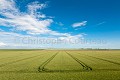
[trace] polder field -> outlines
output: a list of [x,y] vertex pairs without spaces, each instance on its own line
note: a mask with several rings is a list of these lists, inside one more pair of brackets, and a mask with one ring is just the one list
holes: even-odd
[[120,50],[0,50],[0,80],[120,80]]

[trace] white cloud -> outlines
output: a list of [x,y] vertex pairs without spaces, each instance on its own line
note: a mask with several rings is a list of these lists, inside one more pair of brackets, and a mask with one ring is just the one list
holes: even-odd
[[[27,43],[27,45],[23,43],[19,44],[15,43],[15,39],[18,40],[21,38],[28,37],[30,37],[32,39],[37,38],[33,35],[37,35],[39,36],[38,38],[55,39],[63,39],[67,41],[70,39],[71,39],[75,40],[73,39],[83,38],[83,34],[73,35],[72,35],[69,33],[62,33],[49,29],[49,26],[54,22],[50,16],[47,16],[41,12],[36,11],[39,10],[46,8],[46,4],[41,4],[37,2],[34,2],[30,4],[28,4],[28,12],[20,12],[19,8],[17,6],[14,1],[15,0],[0,0],[0,15],[4,17],[1,17],[0,20],[0,26],[11,27],[14,32],[14,30],[17,31],[24,31],[28,34],[26,35],[24,35],[12,32],[5,32],[5,31],[0,29],[0,37],[3,37],[0,40],[0,45],[4,45],[5,47],[5,45],[10,47],[13,46],[23,46],[30,47],[31,43],[29,46]],[[34,44],[36,45],[33,45],[33,47],[38,46],[41,46],[38,44]],[[60,21],[60,23],[57,23],[62,26],[63,25]],[[41,35],[49,35],[46,37]],[[45,45],[40,45],[43,46]],[[48,44],[47,46],[49,46]]]
[[[7,27],[12,27],[13,29],[14,30],[25,31],[29,34],[38,35],[38,34],[40,35],[41,34],[53,36],[65,36],[67,34],[67,36],[72,34],[65,33],[58,33],[60,32],[50,30],[49,27],[53,21],[52,19],[48,17],[48,18],[45,16],[46,15],[39,12],[39,15],[37,11],[39,8],[40,10],[46,7],[46,4],[41,4],[37,2],[34,2],[28,5],[28,11],[27,13],[23,12],[25,13],[19,11],[19,10],[18,6],[17,8],[15,2],[12,0],[0,0],[1,1],[0,6],[0,15],[4,16],[6,18],[0,18],[0,25]],[[61,22],[60,25],[63,25]],[[8,5],[4,5],[4,3],[6,4]]]
[[15,2],[12,0],[0,0],[0,14],[8,18],[14,18],[14,16],[16,16],[19,12],[19,11],[16,7]]
[[[3,46],[1,47],[8,48],[31,48],[29,47],[34,48],[36,48],[40,46],[49,47],[53,44],[60,45],[65,44],[66,41],[66,45],[72,44],[75,40],[79,39],[83,39],[83,36],[84,34],[75,35],[73,36],[67,33],[56,33],[55,31],[53,37],[52,35],[48,37],[42,36],[36,37],[38,36],[24,35],[19,34],[12,32],[7,32],[4,31],[0,32],[0,37],[3,37],[1,38],[0,38],[0,42],[2,42],[8,45]],[[55,43],[53,42],[57,40],[61,40],[61,43]],[[41,40],[45,40],[42,42],[41,44]],[[44,42],[45,41],[47,42]],[[47,43],[48,42],[50,43]]]
[[[42,35],[40,34],[46,35],[53,36],[51,37],[56,36],[54,37],[58,36],[56,37],[63,36],[69,36],[67,35],[71,36],[71,34],[65,33],[60,33],[56,31],[51,31],[53,30],[49,29],[49,27],[51,24],[52,22],[53,24],[53,20],[40,12],[37,11],[39,8],[40,10],[45,8],[46,6],[46,4],[41,4],[37,2],[34,2],[30,4],[28,4],[28,10],[27,14],[26,12],[20,12],[19,9],[15,3],[14,0],[0,0],[0,15],[5,16],[2,18],[0,18],[0,25],[2,26],[14,28],[11,30],[20,31],[24,31],[28,34],[37,35]],[[63,25],[61,22],[58,24],[62,26]],[[5,4],[7,5],[4,5]]]
[[[38,14],[37,9],[42,9],[44,8],[46,4],[39,4],[38,2],[34,2],[28,5],[28,13],[24,13],[19,11],[19,8],[16,7],[16,5],[13,0],[0,0],[0,15],[4,16],[6,18],[0,18],[0,25],[8,27],[11,27],[15,29],[15,30],[26,31],[27,33],[36,34],[43,34],[47,33],[52,32],[48,27],[50,26],[53,21],[52,19],[46,18],[45,14],[40,13],[40,11]],[[47,19],[42,19],[45,18]]]
[[107,22],[104,22],[106,21],[99,23],[96,25],[101,25]]
[[40,4],[40,3],[36,1],[37,2],[30,3],[28,6],[28,13],[32,16],[39,18],[46,18],[46,15],[39,12],[36,11],[39,10],[40,8],[40,10],[45,8],[46,6],[46,4]]
[[77,27],[85,26],[87,23],[87,21],[81,21],[83,22],[79,22],[72,24],[72,27],[76,28]]
[[6,44],[2,42],[0,42],[0,48],[2,46],[6,46]]
[[61,22],[56,22],[56,24],[60,26],[64,26],[65,25]]

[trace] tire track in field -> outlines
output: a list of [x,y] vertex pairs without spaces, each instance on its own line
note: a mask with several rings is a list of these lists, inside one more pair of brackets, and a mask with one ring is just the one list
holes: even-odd
[[41,55],[44,55],[42,54],[38,55],[37,55],[25,58],[18,60],[6,63],[0,65],[0,67],[4,67],[4,66],[8,65],[22,61],[26,60],[37,57]]
[[83,69],[88,70],[92,70],[92,68],[83,62],[72,55],[67,52],[66,53],[71,57],[83,67]]
[[53,61],[53,58],[60,52],[55,53],[52,57],[51,57],[44,62],[39,66],[38,71],[41,72],[46,71],[46,69],[44,68],[52,59]]
[[[90,57],[97,59],[104,61],[111,63],[118,65],[120,65],[120,63],[119,63],[112,61],[100,58],[87,55],[83,54],[84,55]],[[79,52],[78,54],[80,54]]]

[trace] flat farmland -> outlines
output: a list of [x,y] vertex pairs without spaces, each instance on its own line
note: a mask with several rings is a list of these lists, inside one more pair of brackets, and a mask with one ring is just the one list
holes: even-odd
[[120,50],[0,50],[0,80],[120,80]]

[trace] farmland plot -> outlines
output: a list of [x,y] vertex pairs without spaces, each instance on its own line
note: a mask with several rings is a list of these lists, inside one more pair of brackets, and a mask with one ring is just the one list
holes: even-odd
[[80,64],[71,57],[64,51],[62,51],[58,53],[53,59],[53,60],[46,65],[45,68],[51,71],[76,71],[83,70],[83,67],[80,65],[82,64]]
[[[120,70],[120,64],[119,62],[118,64],[119,60],[118,58],[118,62],[117,62],[114,57],[113,55],[111,60],[107,58],[106,58],[102,55],[97,53],[96,52],[96,56],[95,53],[91,53],[87,52],[86,53],[78,52],[74,51],[76,52],[73,51],[73,52],[70,53],[75,55],[73,56],[75,56],[79,59],[80,59],[84,62],[88,64],[90,66],[92,66],[93,70]],[[101,55],[101,57],[99,56]],[[106,54],[105,56],[107,56]]]
[[120,64],[119,66],[120,60],[120,55],[119,50],[112,51],[108,50],[104,51],[92,50],[65,50],[67,51],[61,50],[28,50],[24,51],[20,50],[14,50],[6,51],[2,50],[1,52],[0,50],[0,80],[120,80]]
[[9,58],[11,59],[3,62],[5,63],[1,62],[0,69],[0,71],[4,71],[9,72],[9,71],[16,72],[16,71],[23,72],[32,72],[30,71],[35,72],[39,71],[38,70],[38,66],[43,62],[44,62],[44,59],[45,61],[47,57],[48,58],[54,53],[52,52],[53,53],[46,51],[48,52],[44,51],[38,51],[37,53],[37,50],[34,54],[32,51],[32,55],[30,52],[29,54],[31,55],[26,55],[18,57],[13,58],[15,57]]

